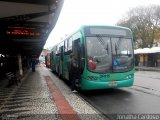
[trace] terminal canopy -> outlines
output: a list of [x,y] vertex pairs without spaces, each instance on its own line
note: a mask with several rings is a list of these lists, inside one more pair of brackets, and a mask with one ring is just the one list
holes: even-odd
[[154,47],[152,48],[148,48],[138,49],[134,50],[134,54],[143,54],[156,53],[160,53],[160,47]]
[[0,0],[0,54],[10,54],[14,55],[19,54],[26,56],[39,56],[48,37],[48,36],[55,25],[59,16],[64,0]]

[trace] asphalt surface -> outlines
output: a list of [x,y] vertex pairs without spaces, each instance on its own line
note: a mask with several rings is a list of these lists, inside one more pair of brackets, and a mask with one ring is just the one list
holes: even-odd
[[158,72],[140,71],[135,73],[135,80],[134,85],[133,87],[125,88],[113,89],[93,91],[88,91],[84,93],[77,93],[103,114],[109,118],[112,119],[117,119],[117,114],[160,114],[160,103],[159,105],[160,99],[160,77]]

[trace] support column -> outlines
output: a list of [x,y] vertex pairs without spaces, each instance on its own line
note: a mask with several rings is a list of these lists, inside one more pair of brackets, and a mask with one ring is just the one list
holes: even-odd
[[19,70],[20,76],[24,76],[23,75],[22,62],[21,54],[18,54],[18,58]]
[[145,66],[143,65],[144,61],[144,57],[143,54],[140,54],[139,58],[140,57],[139,67],[140,66]]

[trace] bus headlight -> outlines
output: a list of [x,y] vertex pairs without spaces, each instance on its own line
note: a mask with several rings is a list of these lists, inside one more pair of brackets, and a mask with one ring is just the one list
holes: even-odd
[[134,76],[131,74],[129,75],[128,76],[127,74],[126,79],[130,79]]

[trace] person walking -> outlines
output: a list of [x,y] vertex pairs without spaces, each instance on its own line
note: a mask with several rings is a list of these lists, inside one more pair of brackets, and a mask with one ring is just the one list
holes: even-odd
[[71,59],[70,64],[70,77],[71,81],[70,79],[71,90],[72,92],[76,92],[75,87],[75,82],[78,76],[78,63],[77,65],[76,61],[77,63],[76,58],[72,52],[70,55]]
[[32,64],[32,72],[35,72],[35,65],[36,63],[34,58],[33,57],[31,62]]

